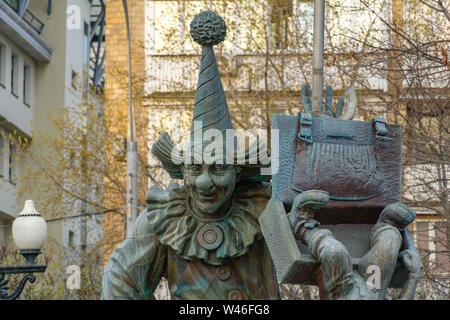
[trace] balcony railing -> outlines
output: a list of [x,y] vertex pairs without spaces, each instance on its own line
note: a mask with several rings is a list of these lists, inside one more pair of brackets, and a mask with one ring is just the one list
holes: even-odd
[[[267,72],[267,78],[271,91],[295,91],[300,92],[301,86],[306,83],[305,76],[312,74],[311,60],[310,56],[301,54],[275,55],[270,56],[270,63],[266,64],[266,57],[261,54],[254,54],[250,53],[224,57],[218,54],[216,56],[223,80],[224,90],[232,90],[230,84],[236,89],[246,91],[260,91],[265,89],[265,77]],[[147,75],[146,88],[148,93],[162,93],[195,91],[197,83],[200,56],[193,54],[175,54],[167,55],[149,54],[146,67]],[[360,73],[365,75],[365,85],[354,84],[356,89],[368,87],[374,90],[387,91],[387,81],[376,74],[372,74],[369,70],[361,68]],[[326,68],[325,84],[337,89],[342,88],[341,78],[335,75],[344,73],[338,68],[331,66]],[[273,66],[277,66],[276,70]]]
[[5,4],[6,2],[10,7],[16,11],[18,11],[18,0],[4,0]]
[[89,41],[90,39],[90,50],[89,73],[90,84],[103,91],[104,83],[104,73],[105,51],[105,0],[93,0],[91,3],[91,13],[90,17],[91,23]]
[[[38,18],[28,9],[26,9],[22,17],[23,20],[28,24],[40,35],[45,25],[42,21]],[[18,14],[19,14],[19,0],[2,0],[10,7]]]

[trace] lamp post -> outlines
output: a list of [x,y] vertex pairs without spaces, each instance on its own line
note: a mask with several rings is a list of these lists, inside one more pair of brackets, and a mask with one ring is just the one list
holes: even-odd
[[320,115],[323,110],[323,84],[324,46],[324,27],[325,5],[325,0],[314,0],[314,15],[313,50],[313,62],[312,100],[312,114],[316,116]]
[[[35,265],[35,258],[41,253],[41,249],[46,239],[47,233],[47,227],[46,222],[35,208],[32,200],[26,200],[24,209],[14,221],[12,228],[13,239],[16,245],[20,249],[19,253],[24,256],[26,263],[24,266],[10,266],[0,267],[0,300],[14,300],[20,295],[27,281],[34,283],[36,279],[34,273],[44,273],[47,267],[42,265]],[[6,274],[26,274],[20,282],[16,290],[11,295],[9,292],[8,280],[4,279]]]
[[128,55],[129,89],[128,97],[129,101],[129,111],[128,109],[129,117],[128,137],[127,146],[127,215],[126,226],[127,236],[130,237],[132,233],[137,215],[138,200],[137,195],[137,178],[138,174],[137,151],[137,143],[135,139],[135,133],[133,113],[132,92],[132,78],[131,55],[131,42],[129,18],[128,11],[127,0],[123,0],[123,5],[126,23]]

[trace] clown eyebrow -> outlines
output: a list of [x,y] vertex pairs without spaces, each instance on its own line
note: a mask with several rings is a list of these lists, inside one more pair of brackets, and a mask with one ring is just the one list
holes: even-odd
[[229,166],[229,164],[223,163],[222,163],[213,162],[212,165],[221,167],[225,167],[228,168]]

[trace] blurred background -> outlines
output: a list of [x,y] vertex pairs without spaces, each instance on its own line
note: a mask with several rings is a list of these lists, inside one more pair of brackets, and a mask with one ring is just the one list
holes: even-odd
[[[128,67],[127,38],[122,0],[0,0],[0,247],[0,265],[17,264],[19,258],[11,238],[11,224],[26,199],[33,199],[38,210],[48,222],[49,237],[39,259],[49,265],[47,272],[39,276],[35,285],[26,288],[20,299],[98,299],[101,289],[101,273],[113,249],[125,238],[127,206],[126,191],[126,147],[128,132]],[[450,65],[448,58],[450,26],[449,0],[328,0],[326,4],[325,21],[324,84],[333,86],[335,102],[351,86],[356,88],[358,99],[357,119],[369,121],[374,117],[385,117],[388,122],[403,125],[403,202],[415,210],[418,215],[410,230],[425,266],[415,299],[450,299],[450,269],[449,153]],[[221,14],[227,24],[227,37],[215,50],[235,129],[266,131],[269,143],[272,114],[279,113],[295,115],[302,110],[301,86],[312,82],[313,0],[260,0],[168,1],[128,0],[131,33],[134,118],[138,145],[138,213],[144,209],[146,192],[151,185],[167,187],[173,182],[148,150],[162,131],[167,131],[178,146],[183,149],[189,135],[201,49],[190,37],[189,25],[195,15],[206,9]],[[318,299],[315,287],[281,285],[283,299]],[[68,265],[76,265],[81,267],[81,287],[76,291],[66,287]],[[164,299],[171,298],[162,280],[157,297]]]

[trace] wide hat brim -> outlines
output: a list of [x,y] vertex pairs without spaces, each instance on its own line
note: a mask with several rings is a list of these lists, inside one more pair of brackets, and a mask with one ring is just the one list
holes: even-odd
[[[269,181],[272,177],[269,175],[264,175],[260,172],[262,168],[267,168],[271,166],[270,158],[270,154],[265,143],[258,139],[243,151],[233,150],[232,159],[233,165],[240,168],[239,177],[241,181],[245,180],[250,181]],[[153,145],[152,144],[151,152],[161,163],[164,170],[174,179],[184,179],[183,168],[186,164],[186,154],[175,146],[168,133],[164,131],[161,134]]]

